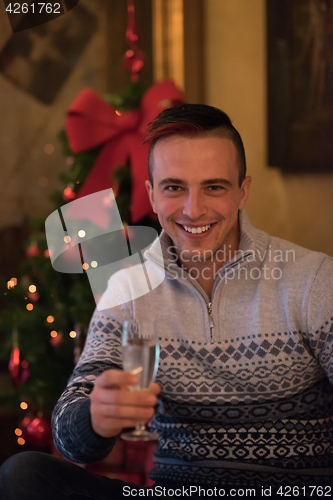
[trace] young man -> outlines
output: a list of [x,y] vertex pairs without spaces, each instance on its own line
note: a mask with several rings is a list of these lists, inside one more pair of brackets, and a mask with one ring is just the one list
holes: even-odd
[[[170,488],[187,498],[190,486],[204,489],[200,495],[228,496],[252,496],[278,498],[288,495],[319,498],[322,492],[332,494],[333,393],[329,379],[333,380],[332,350],[333,328],[333,259],[272,237],[252,227],[243,209],[248,199],[251,179],[246,174],[244,149],[239,135],[226,115],[218,109],[202,105],[181,105],[162,112],[149,129],[148,139],[152,141],[149,163],[150,179],[147,183],[149,197],[163,229],[161,236],[145,254],[147,271],[167,274],[161,285],[140,298],[128,300],[136,277],[135,268],[119,272],[113,276],[92,320],[85,348],[66,389],[54,410],[53,425],[55,443],[62,454],[71,460],[84,463],[103,459],[110,452],[121,429],[151,418],[151,427],[160,434],[152,477],[159,486]],[[156,326],[154,334],[162,350],[156,382],[149,391],[130,392],[127,387],[138,382],[135,376],[121,371],[121,331],[123,321],[133,317],[141,324],[151,318]],[[123,498],[123,483],[92,476],[72,464],[60,464],[56,461],[56,499],[66,498],[72,492],[96,499]],[[23,459],[15,459],[2,472],[6,489]],[[35,457],[34,469],[42,467],[45,493],[47,463]],[[109,297],[119,297],[119,305],[107,309]],[[155,247],[160,244],[165,258],[161,260]],[[36,494],[30,498],[47,498]]]

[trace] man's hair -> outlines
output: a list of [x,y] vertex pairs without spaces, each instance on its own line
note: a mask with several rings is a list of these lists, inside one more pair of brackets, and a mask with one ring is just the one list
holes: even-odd
[[151,141],[148,162],[149,180],[153,187],[153,154],[154,148],[158,140],[167,136],[178,134],[190,137],[218,137],[230,139],[233,143],[236,149],[237,155],[237,162],[239,170],[239,187],[241,185],[246,176],[246,161],[243,143],[239,133],[232,124],[228,115],[219,109],[211,106],[200,104],[182,104],[164,110],[149,124],[145,139],[145,142]]

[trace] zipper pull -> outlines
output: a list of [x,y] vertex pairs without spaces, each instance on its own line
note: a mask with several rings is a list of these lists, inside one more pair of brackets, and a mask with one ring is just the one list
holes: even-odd
[[211,338],[212,340],[212,329],[214,326],[213,318],[212,313],[212,303],[210,302],[209,301],[208,308],[209,322]]

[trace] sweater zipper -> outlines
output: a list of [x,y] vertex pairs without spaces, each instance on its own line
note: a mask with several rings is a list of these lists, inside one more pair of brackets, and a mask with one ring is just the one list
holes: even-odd
[[207,307],[208,311],[209,323],[210,331],[210,335],[212,341],[212,330],[214,326],[213,318],[212,313],[212,304],[213,303],[209,302]]
[[[192,286],[194,286],[205,301],[207,307],[209,324],[210,330],[210,337],[212,341],[213,339],[213,332],[212,332],[214,325],[212,311],[212,302],[208,302],[200,290],[195,284],[196,283],[192,283]],[[229,266],[226,268],[226,272],[237,265],[247,260],[247,259],[251,254],[251,252],[247,252],[243,257],[241,257],[234,262]],[[165,269],[164,263],[162,266],[161,263],[156,261],[151,257],[151,261],[152,260],[158,265],[164,269]]]
[[[205,298],[200,291],[201,290],[198,290],[203,297],[207,305],[208,317],[209,321],[210,333],[210,337],[212,341],[213,339],[213,332],[214,322],[212,312],[212,302],[207,303]],[[232,264],[226,270],[226,272],[237,265],[247,260],[247,259],[251,254],[252,253],[247,253]]]

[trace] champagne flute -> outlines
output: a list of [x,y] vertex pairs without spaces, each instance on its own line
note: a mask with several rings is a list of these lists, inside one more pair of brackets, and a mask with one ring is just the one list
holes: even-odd
[[[129,321],[125,321],[123,325],[122,345],[123,361],[123,369],[128,372],[137,375],[139,379],[138,385],[129,388],[132,390],[148,389],[154,381],[157,372],[159,359],[159,346],[150,336],[143,334],[139,331],[138,323],[134,320]],[[159,437],[157,433],[147,431],[144,423],[138,423],[133,431],[122,433],[121,438],[131,441],[146,441],[155,440]]]

